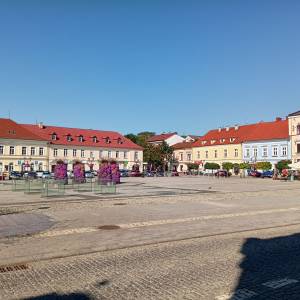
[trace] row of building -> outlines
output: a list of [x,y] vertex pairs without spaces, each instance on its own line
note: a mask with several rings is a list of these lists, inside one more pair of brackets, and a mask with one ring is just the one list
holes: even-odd
[[291,114],[285,119],[278,118],[274,121],[270,122],[261,122],[253,124],[239,125],[211,130],[201,137],[195,139],[188,137],[189,139],[183,138],[174,133],[150,137],[149,143],[160,144],[163,140],[174,148],[174,157],[178,163],[178,171],[182,172],[187,171],[189,164],[194,163],[203,168],[206,162],[211,162],[218,163],[221,167],[224,162],[240,163],[244,162],[251,163],[266,161],[271,162],[274,167],[280,160],[290,160],[294,163],[300,162],[300,111]]
[[64,161],[68,166],[68,170],[72,170],[75,162],[79,161],[85,164],[87,170],[92,169],[97,170],[102,159],[113,159],[117,161],[121,168],[131,169],[134,164],[143,164],[143,148],[137,145],[117,132],[86,129],[71,128],[52,126],[48,126],[41,123],[37,124],[19,124],[10,119],[0,119],[0,173],[4,172],[19,171],[53,171],[58,160]]

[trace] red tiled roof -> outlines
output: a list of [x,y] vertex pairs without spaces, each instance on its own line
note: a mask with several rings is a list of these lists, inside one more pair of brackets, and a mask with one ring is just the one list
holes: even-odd
[[193,147],[194,142],[183,142],[175,144],[171,147],[175,150],[185,149],[189,149]]
[[279,119],[273,122],[263,122],[256,124],[254,124],[254,128],[252,130],[249,135],[247,135],[244,139],[244,141],[260,141],[265,140],[284,139],[288,139],[289,137],[288,120],[283,120]]
[[[21,124],[25,129],[55,145],[78,146],[92,147],[113,148],[131,149],[140,150],[144,149],[138,145],[137,145],[117,132],[111,131],[104,131],[88,129],[71,128],[52,126],[43,125],[43,126],[27,124]],[[52,133],[57,135],[57,140],[52,140]],[[80,136],[84,137],[81,143],[78,138]],[[68,135],[71,137],[71,141],[66,140]],[[106,143],[106,138],[109,138],[110,143]],[[94,142],[93,138],[98,139]]]
[[[234,127],[230,127],[226,130],[225,128],[219,129],[215,129],[210,131],[198,140],[193,143],[193,147],[199,147],[221,145],[235,144],[239,144],[248,141],[270,140],[277,139],[286,139],[289,137],[288,126],[288,120],[277,120],[272,122],[263,122],[247,125],[238,126]],[[205,145],[202,143],[206,141]]]
[[0,118],[0,138],[9,139],[15,139],[32,140],[36,140],[40,141],[44,140],[44,139],[28,130],[22,126],[13,121],[14,120],[8,119]]
[[173,136],[177,134],[178,133],[169,133],[165,134],[155,135],[149,138],[148,141],[149,142],[164,141]]

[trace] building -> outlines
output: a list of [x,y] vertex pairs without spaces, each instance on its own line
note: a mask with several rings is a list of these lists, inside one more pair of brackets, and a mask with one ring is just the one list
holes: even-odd
[[237,126],[222,128],[211,130],[195,142],[193,144],[193,154],[194,162],[200,165],[202,168],[206,162],[213,162],[219,164],[220,168],[224,162],[240,163],[243,162],[242,148],[242,144],[246,136],[249,135],[254,125],[247,125]]
[[300,162],[300,111],[298,111],[288,115],[289,128],[289,132],[291,143],[291,156],[293,163],[295,163]]
[[179,143],[184,142],[185,139],[177,134],[176,132],[172,133],[164,133],[159,135],[155,135],[151,137],[148,139],[148,143],[156,145],[159,145],[165,142],[170,146],[172,146]]
[[192,146],[193,148],[193,142],[182,142],[174,145],[172,147],[174,150],[174,157],[178,164],[177,167],[177,171],[180,172],[186,172],[188,169],[188,165],[194,162],[193,155],[193,151]]
[[12,120],[4,119],[0,119],[0,165],[2,171],[47,170],[52,171],[58,160],[62,160],[68,165],[68,169],[72,170],[74,162],[79,161],[85,164],[86,170],[99,168],[99,164],[102,159],[115,159],[119,164],[120,168],[131,169],[134,164],[142,165],[143,159],[143,149],[117,132],[86,129],[60,127],[44,125],[41,123],[35,125],[27,124],[18,124]]
[[280,118],[276,118],[276,121],[272,122],[262,122],[255,124],[253,124],[251,132],[245,137],[242,145],[243,151],[243,158],[244,162],[252,163],[261,162],[272,162],[273,169],[277,163],[282,160],[286,160],[291,159],[291,146],[289,134],[289,123],[287,119],[283,120]]

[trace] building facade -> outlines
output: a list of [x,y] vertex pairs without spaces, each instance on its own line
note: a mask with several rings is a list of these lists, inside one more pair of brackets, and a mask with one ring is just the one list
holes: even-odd
[[193,152],[193,148],[192,150],[193,143],[191,142],[181,142],[183,143],[179,143],[172,146],[174,150],[174,152],[173,154],[175,159],[177,163],[177,171],[180,172],[186,172],[188,169],[188,165],[192,163],[194,163]]
[[[75,162],[79,161],[85,164],[86,171],[92,169],[97,170],[102,159],[112,159],[118,161],[120,169],[131,169],[133,165],[137,164],[142,166],[143,158],[143,149],[117,132],[49,126],[41,124],[34,125],[28,124],[18,124],[12,120],[0,119],[0,172],[7,171],[26,171],[31,170],[36,171],[40,170],[47,171],[52,171],[58,160],[64,161],[68,166],[68,170],[72,170]],[[18,134],[8,134],[8,132],[14,132]]]
[[156,145],[159,145],[165,142],[170,146],[172,146],[179,143],[184,142],[185,139],[176,133],[167,133],[165,134],[155,135],[151,137],[148,139],[148,143]]
[[243,144],[243,158],[244,162],[250,163],[263,162],[271,162],[274,169],[277,163],[282,160],[291,160],[291,143],[290,141],[288,119],[282,120],[281,118],[277,118],[274,122],[261,122],[256,124],[253,128],[251,132],[245,138]]
[[291,143],[291,156],[293,163],[295,163],[300,162],[300,111],[297,111],[299,112],[292,113],[288,116],[289,126],[289,132]]

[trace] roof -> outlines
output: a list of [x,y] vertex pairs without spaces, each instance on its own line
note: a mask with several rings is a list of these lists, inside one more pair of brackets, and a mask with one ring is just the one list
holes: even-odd
[[284,139],[289,139],[289,135],[288,120],[284,120],[278,119],[277,121],[271,122],[263,122],[256,124],[254,124],[253,128],[249,135],[245,137],[244,141],[261,141],[265,140]]
[[[78,146],[92,147],[113,148],[133,149],[140,150],[144,149],[141,146],[137,145],[130,140],[126,138],[118,132],[110,131],[104,131],[89,129],[70,128],[64,127],[53,126],[43,125],[22,124],[22,127],[43,139],[55,145]],[[51,139],[53,134],[56,134],[56,140]],[[78,141],[81,135],[83,140],[82,142]],[[69,135],[70,140],[66,139]],[[108,139],[109,143],[105,140]]]
[[238,126],[216,129],[212,130],[207,133],[197,141],[193,143],[193,147],[200,147],[221,145],[238,144],[249,141],[260,141],[264,140],[285,139],[289,138],[288,124],[288,120],[277,119],[276,121],[270,122],[261,122],[253,124]]
[[299,111],[292,113],[288,115],[290,117],[295,116],[299,116],[300,115],[300,111]]
[[166,133],[158,135],[155,135],[149,138],[148,141],[149,142],[153,142],[164,141],[171,137],[175,135],[177,135],[177,133],[175,132],[171,133]]
[[180,150],[189,149],[193,147],[194,142],[183,142],[175,144],[171,147],[175,150]]
[[0,138],[9,139],[35,140],[42,141],[44,140],[44,139],[30,131],[18,124],[14,121],[10,119],[8,119],[0,118]]

